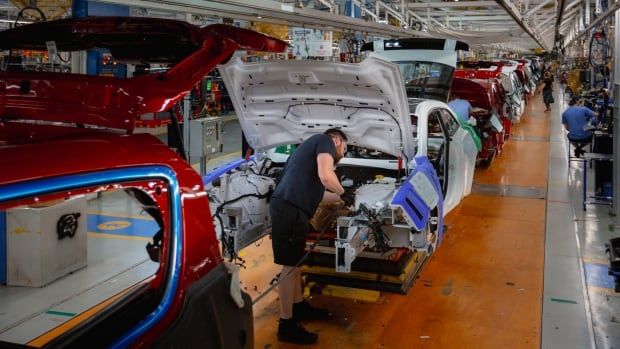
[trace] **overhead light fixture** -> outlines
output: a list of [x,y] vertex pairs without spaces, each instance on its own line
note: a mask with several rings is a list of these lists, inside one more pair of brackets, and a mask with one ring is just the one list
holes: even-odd
[[262,19],[262,16],[258,15],[255,17],[258,19]]

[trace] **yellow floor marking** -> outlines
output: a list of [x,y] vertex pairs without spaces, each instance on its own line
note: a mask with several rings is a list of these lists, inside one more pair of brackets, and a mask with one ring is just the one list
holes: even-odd
[[324,295],[343,298],[361,301],[374,303],[378,303],[380,299],[381,293],[378,291],[362,289],[331,285],[325,285],[321,290],[321,294]]
[[600,258],[586,257],[582,257],[582,260],[587,263],[603,265],[609,265],[609,260],[607,259]]
[[616,293],[614,289],[610,288],[599,287],[593,286],[588,286],[588,290],[594,293],[595,293],[607,296],[620,297],[620,293]]
[[116,234],[110,234],[91,232],[86,233],[89,237],[106,238],[116,239],[129,240],[146,241],[150,241],[153,239],[149,237],[137,236],[122,235]]

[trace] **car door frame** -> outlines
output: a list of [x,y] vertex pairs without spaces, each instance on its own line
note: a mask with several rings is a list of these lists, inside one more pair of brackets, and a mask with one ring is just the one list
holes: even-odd
[[5,202],[57,192],[64,192],[82,188],[106,185],[112,183],[117,183],[155,179],[162,180],[168,185],[170,212],[169,242],[170,250],[165,260],[162,264],[165,283],[162,288],[160,302],[145,318],[122,335],[114,340],[111,346],[115,348],[126,347],[146,333],[163,319],[171,309],[177,297],[177,291],[180,281],[182,258],[183,236],[181,190],[179,182],[174,171],[166,166],[153,165],[128,168],[112,169],[83,174],[73,174],[59,177],[38,179],[0,186],[0,202]]
[[[454,144],[450,147],[452,153],[450,161],[454,168],[451,173],[453,174],[452,183],[456,182],[460,184],[460,188],[454,188],[455,194],[460,192],[460,195],[455,206],[458,204],[463,197],[470,194],[473,181],[473,175],[475,167],[475,163],[478,151],[475,143],[470,133],[460,126],[459,120],[455,113],[449,108],[440,107],[441,111],[446,114],[446,117],[450,118],[457,127],[454,133],[450,135],[451,140]],[[470,142],[471,154],[468,153],[465,146],[469,139]],[[459,174],[465,174],[464,181],[457,180]],[[455,144],[461,144],[461,146],[455,146]]]

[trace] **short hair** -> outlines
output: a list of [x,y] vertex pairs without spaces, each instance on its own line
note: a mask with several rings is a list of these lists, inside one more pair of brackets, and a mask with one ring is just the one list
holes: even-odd
[[331,128],[324,131],[324,134],[328,135],[332,137],[336,136],[341,138],[343,141],[348,142],[348,139],[344,132],[339,129],[335,128]]
[[574,97],[572,97],[569,102],[568,104],[571,106],[577,104],[578,100],[578,98]]

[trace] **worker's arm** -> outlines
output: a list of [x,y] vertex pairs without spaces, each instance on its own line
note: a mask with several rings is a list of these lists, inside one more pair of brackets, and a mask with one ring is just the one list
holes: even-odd
[[335,203],[341,201],[341,200],[340,196],[336,194],[329,191],[325,191],[322,200],[322,202],[327,203]]
[[587,111],[587,113],[590,119],[591,118],[597,118],[598,116],[598,114],[594,111],[587,107],[585,107]]
[[337,195],[341,195],[345,192],[339,181],[337,177],[333,168],[334,164],[334,160],[331,154],[327,153],[321,153],[317,155],[318,173],[321,182],[326,189]]
[[568,124],[566,123],[562,123],[562,124],[567,131],[569,131]]

